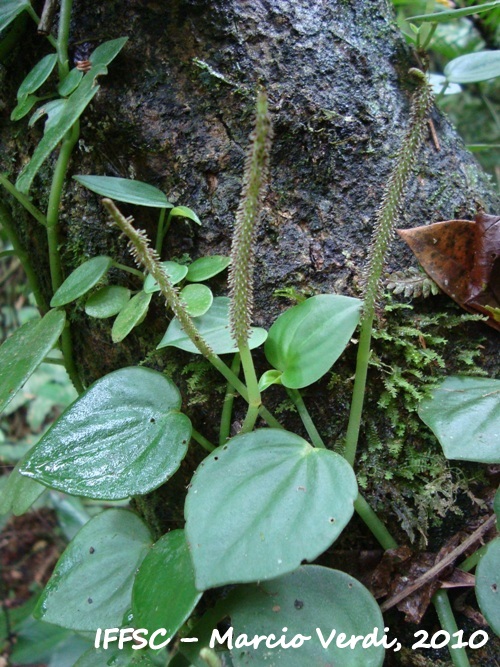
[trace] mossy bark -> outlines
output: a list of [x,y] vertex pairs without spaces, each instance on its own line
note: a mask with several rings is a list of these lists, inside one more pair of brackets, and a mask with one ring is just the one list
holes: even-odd
[[[228,254],[258,84],[268,90],[274,128],[269,187],[257,241],[255,323],[269,326],[286,303],[272,296],[276,289],[290,286],[303,293],[328,292],[358,295],[375,213],[407,123],[413,84],[407,70],[417,63],[395,24],[391,6],[386,0],[252,0],[170,0],[166,2],[135,0],[92,3],[75,0],[70,41],[94,43],[126,35],[130,40],[100,82],[101,88],[82,120],[81,138],[70,165],[71,173],[103,174],[140,179],[161,188],[173,202],[194,208],[203,222],[202,228],[178,219],[168,234],[163,256]],[[409,227],[451,218],[471,218],[479,207],[498,213],[500,202],[489,181],[444,116],[434,108],[432,118],[441,149],[428,133],[398,226]],[[186,354],[171,358],[151,353],[166,327],[163,305],[158,299],[143,325],[117,347],[111,343],[108,323],[88,319],[77,306],[70,313],[77,364],[87,384],[117,367],[145,362],[156,368],[177,367],[176,379],[185,386],[181,368],[190,360]],[[66,274],[87,258],[104,253],[131,263],[123,241],[107,225],[98,198],[69,179],[62,206],[62,254]],[[2,169],[16,175],[31,153],[40,133],[36,128],[26,131],[8,122],[18,84],[48,46],[29,24],[24,35],[24,44],[2,71],[4,90],[1,133]],[[331,446],[338,442],[345,428],[353,364],[353,350],[328,387],[308,394],[312,409]],[[161,496],[141,507],[160,532],[182,520],[182,493],[193,469],[187,464]],[[217,401],[201,398],[188,409],[200,430],[216,440],[218,427],[210,425],[222,396],[223,384],[205,373],[205,395],[216,390]],[[47,294],[50,282],[43,233],[14,206],[24,240],[36,249],[35,264]],[[483,338],[484,351],[480,364],[494,372],[498,366],[497,333],[478,323],[467,328],[466,337]],[[400,240],[394,242],[387,267],[399,271],[417,263]],[[34,182],[32,197],[43,209],[53,162],[49,161]],[[446,297],[413,304],[416,313],[458,312]],[[154,238],[156,212],[124,206]],[[376,386],[372,386],[366,421],[380,423]],[[112,281],[138,288],[133,278],[116,270]],[[452,346],[445,349],[450,371],[456,368]],[[297,417],[284,412],[283,421],[292,431]],[[389,424],[377,429],[382,439],[392,430]]]

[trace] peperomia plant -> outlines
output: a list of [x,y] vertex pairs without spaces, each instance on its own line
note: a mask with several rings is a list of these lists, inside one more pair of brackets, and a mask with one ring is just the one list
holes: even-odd
[[[14,186],[3,176],[1,183],[48,231],[53,293],[48,308],[34,282],[43,319],[23,325],[0,349],[0,367],[8,369],[0,383],[0,409],[6,406],[60,338],[66,366],[80,394],[11,473],[1,510],[26,511],[45,488],[106,502],[142,496],[168,482],[196,442],[208,452],[193,474],[185,502],[185,527],[154,538],[145,520],[126,508],[106,509],[90,520],[68,544],[35,608],[35,618],[80,633],[91,633],[96,645],[84,650],[75,665],[134,665],[142,657],[146,664],[211,666],[256,664],[303,665],[381,666],[389,642],[378,603],[365,586],[345,572],[310,564],[337,540],[356,511],[385,550],[397,543],[359,491],[354,470],[370,353],[371,334],[383,265],[405,191],[422,141],[432,99],[423,71],[411,70],[416,86],[408,128],[378,213],[362,300],[337,294],[317,294],[281,314],[268,330],[252,326],[254,241],[266,182],[271,140],[271,121],[265,91],[258,91],[255,124],[245,167],[242,196],[235,223],[231,257],[203,257],[188,265],[160,258],[162,244],[172,219],[179,215],[200,224],[196,214],[185,206],[172,206],[162,192],[143,182],[102,176],[76,176],[77,182],[100,195],[111,225],[125,235],[138,268],[118,264],[108,255],[91,258],[62,280],[57,238],[58,209],[70,154],[78,135],[78,118],[95,93],[95,81],[124,45],[125,39],[104,43],[90,57],[90,70],[81,74],[67,68],[67,37],[70,3],[63,0],[56,54],[38,64],[19,89],[17,118],[59,62],[59,99],[48,109],[45,135]],[[113,317],[112,338],[118,344],[145,317],[155,292],[164,298],[170,320],[157,349],[174,347],[205,357],[228,382],[216,447],[182,411],[182,394],[167,375],[143,366],[120,368],[84,389],[74,364],[64,307],[86,295],[84,310],[92,317]],[[359,348],[348,431],[342,455],[327,448],[307,409],[300,391],[321,379],[347,347],[360,323]],[[58,145],[60,149],[46,215],[34,207],[25,195],[41,163]],[[265,390],[272,384],[280,386],[295,406],[310,440],[287,430],[265,404]],[[161,209],[155,245],[117,208],[116,201]],[[131,272],[142,284],[136,294],[119,285],[101,285],[111,266]],[[445,591],[433,599],[447,637],[458,631]],[[214,296],[204,282],[229,267],[229,296]],[[234,392],[248,404],[239,432],[230,437]],[[480,604],[496,629],[498,608],[478,582]],[[270,368],[258,379],[251,351],[262,346]],[[24,250],[5,212],[1,219],[15,249]],[[463,643],[450,651],[455,665],[468,665]],[[230,585],[213,605],[213,595],[197,606],[205,590]],[[345,651],[344,639],[337,641],[333,632],[361,638]],[[214,635],[227,648],[223,657],[214,650]],[[499,560],[496,542],[483,558]],[[455,407],[437,410],[448,422]],[[230,629],[216,625],[229,617]],[[173,652],[159,654],[171,642]],[[225,354],[235,354],[229,366]]]

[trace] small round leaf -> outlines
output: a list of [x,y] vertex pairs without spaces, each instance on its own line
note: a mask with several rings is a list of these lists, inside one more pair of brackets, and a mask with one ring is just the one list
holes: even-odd
[[200,282],[208,279],[218,274],[228,267],[230,263],[230,258],[222,255],[211,255],[213,256],[202,257],[196,260],[189,266],[186,278],[191,282]]
[[315,382],[325,374],[345,349],[359,321],[361,301],[354,298],[335,295],[319,295],[308,299],[284,312],[271,327],[265,346],[266,357],[273,367],[282,371],[281,381],[284,386],[291,388],[303,388]]
[[191,614],[201,596],[200,592],[195,587],[193,566],[183,530],[174,530],[163,536],[152,548],[144,560],[136,576],[132,594],[132,610],[136,626],[147,629],[150,633],[159,628],[164,628],[167,632],[162,638],[162,642],[173,636]]
[[339,455],[329,450],[314,448],[299,436],[284,430],[266,428],[232,438],[228,443],[212,452],[198,467],[187,496],[185,508],[186,532],[195,568],[197,587],[201,590],[226,584],[270,579],[295,569],[305,560],[313,560],[332,544],[350,520],[358,491],[354,473],[350,465]]
[[131,332],[133,328],[139,325],[144,319],[147,313],[152,296],[152,294],[148,294],[143,291],[141,291],[130,299],[119,313],[114,321],[111,334],[114,343],[120,342]]
[[[237,352],[238,348],[231,334],[229,319],[229,297],[215,297],[211,308],[203,315],[195,320],[195,326],[215,353],[220,354]],[[171,322],[157,349],[172,346],[192,353],[199,354],[199,350],[185,333],[176,317]],[[251,350],[259,346],[266,340],[267,333],[264,329],[252,327],[252,333],[248,343]]]
[[106,273],[111,265],[112,261],[110,257],[104,256],[98,256],[85,262],[72,272],[61,285],[55,293],[50,304],[53,308],[65,305],[75,300],[87,292],[99,282]]
[[182,289],[180,295],[186,306],[188,313],[193,317],[199,317],[205,314],[212,305],[214,297],[211,291],[207,286],[200,284],[191,284],[193,285],[188,285]]
[[496,634],[500,636],[500,537],[497,538],[490,542],[476,569],[475,591],[480,609],[491,627]]
[[43,621],[78,631],[94,631],[98,628],[120,627],[125,612],[130,608],[132,586],[137,569],[145,557],[152,542],[148,528],[141,519],[131,512],[121,509],[109,509],[96,516],[83,526],[61,556],[50,579],[39,600],[34,615]]
[[130,299],[130,290],[121,286],[107,286],[100,289],[91,296],[87,301],[85,305],[85,312],[91,317],[104,319],[115,315],[123,309]]
[[[188,268],[185,266],[172,261],[160,262],[164,270],[168,275],[172,284],[174,285],[182,281],[186,276],[188,272]],[[161,289],[158,284],[151,275],[148,275],[145,280],[143,288],[144,292],[149,293],[157,292]]]
[[[384,636],[384,624],[380,608],[371,594],[361,583],[346,573],[316,565],[305,565],[294,572],[267,582],[239,587],[230,594],[224,610],[231,618],[231,625],[234,629],[234,641],[240,635],[245,634],[249,637],[274,635],[276,639],[285,634],[287,643],[297,635],[308,637],[299,648],[267,648],[263,641],[257,649],[232,646],[231,655],[234,667],[245,667],[249,665],[272,665],[276,667],[302,667],[312,665],[316,667],[330,667],[335,664],[344,667],[382,667],[384,660],[384,647],[368,645],[370,639],[380,641]],[[339,648],[336,643],[341,633],[345,633],[344,642],[357,635],[367,639],[365,648],[359,640],[354,647]],[[325,649],[322,642],[328,645]]]
[[22,473],[52,488],[74,495],[109,500],[120,499],[137,494],[144,494],[159,486],[177,470],[186,453],[191,433],[189,418],[180,412],[181,398],[176,386],[167,378],[158,372],[143,367],[129,367],[110,373],[96,382],[64,412],[27,455],[21,469]]

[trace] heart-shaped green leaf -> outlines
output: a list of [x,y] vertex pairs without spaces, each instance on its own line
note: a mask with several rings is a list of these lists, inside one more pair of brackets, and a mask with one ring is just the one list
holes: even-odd
[[111,334],[114,343],[120,342],[131,332],[133,328],[139,325],[144,319],[147,313],[152,296],[152,294],[148,294],[143,291],[141,291],[130,299],[119,313],[114,321]]
[[450,61],[446,66],[444,70],[444,74],[450,82],[459,83],[474,83],[500,76],[500,50],[495,51],[483,51],[460,56]]
[[282,372],[281,381],[284,386],[291,388],[303,388],[315,382],[325,374],[345,349],[359,321],[361,301],[354,298],[335,295],[319,295],[308,299],[302,303],[291,308],[279,316],[271,328],[265,346],[265,353],[269,363]]
[[500,537],[498,537],[488,544],[485,555],[482,556],[476,569],[475,590],[478,603],[482,613],[495,633],[500,636]]
[[128,179],[104,176],[87,175],[76,175],[73,178],[88,189],[104,197],[108,197],[117,201],[143,206],[161,208],[172,208],[173,205],[169,202],[164,193],[155,187],[144,182]]
[[[185,266],[172,261],[160,262],[164,270],[168,275],[172,284],[174,285],[182,281],[186,276],[188,272],[188,268]],[[143,288],[145,293],[152,293],[161,290],[158,284],[154,279],[152,275],[148,275],[145,280]]]
[[180,295],[186,306],[188,313],[193,317],[199,317],[203,315],[208,311],[212,304],[214,299],[212,292],[207,286],[200,284],[193,284],[185,286],[181,291]]
[[[195,319],[195,326],[214,352],[218,354],[237,352],[238,348],[231,335],[229,319],[229,297],[215,297],[211,308],[202,316]],[[171,322],[157,349],[172,346],[196,354],[200,353],[191,340],[182,329],[176,316]],[[261,345],[266,339],[267,333],[264,329],[252,327],[252,331],[249,341],[249,348],[253,349]]]
[[186,278],[191,282],[199,282],[207,280],[225,270],[230,265],[230,258],[222,255],[214,255],[212,256],[202,257],[196,260],[189,266]]
[[[239,587],[230,593],[223,610],[230,616],[234,643],[239,635],[270,637],[270,643],[276,648],[268,648],[262,641],[257,649],[233,646],[231,656],[234,667],[274,665],[272,667],[330,667],[335,664],[344,667],[382,667],[384,660],[384,647],[373,645],[373,641],[380,641],[384,636],[384,623],[379,607],[370,592],[358,581],[346,573],[317,565],[305,565],[292,573],[270,581]],[[353,635],[366,639],[364,648],[361,639],[352,647],[339,648],[336,642],[346,643]],[[295,637],[308,637],[296,648],[291,648],[288,643]],[[277,641],[284,633],[288,648],[277,645]]]
[[146,525],[134,513],[121,509],[109,509],[96,516],[84,526],[70,543],[60,558],[51,577],[38,602],[34,615],[46,622],[79,631],[94,631],[98,628],[120,627],[125,612],[130,608],[132,587],[136,572],[151,546],[151,536]]
[[186,453],[191,433],[190,419],[180,412],[181,398],[176,386],[162,374],[143,367],[129,367],[110,373],[96,382],[65,411],[28,454],[21,469],[22,473],[46,485],[73,495],[112,500],[145,493],[159,486],[177,470]]
[[6,485],[2,488],[2,493],[0,497],[0,515],[11,512],[15,515],[21,515],[25,513],[42,494],[46,491],[46,487],[33,480],[21,475],[19,471],[22,461],[19,461],[14,469],[9,475]]
[[23,81],[18,89],[17,96],[18,100],[20,100],[28,95],[37,91],[51,74],[57,61],[57,54],[53,53],[46,56],[39,61],[28,74]]
[[438,439],[447,458],[488,463],[500,463],[500,380],[480,377],[450,376],[432,392],[432,396],[421,403],[418,412],[420,417],[431,429]]
[[189,208],[185,206],[175,206],[170,212],[170,217],[182,217],[187,218],[193,221],[200,226],[202,224],[199,218],[196,213]]
[[72,272],[61,285],[52,297],[51,304],[52,307],[57,307],[65,305],[75,300],[86,293],[99,282],[106,273],[111,265],[112,261],[110,257],[104,256],[98,256],[85,262]]
[[144,560],[136,576],[132,594],[132,610],[136,627],[146,628],[151,633],[158,628],[166,629],[166,634],[161,637],[163,641],[173,636],[191,614],[201,596],[195,586],[193,565],[183,530],[175,530],[166,534],[155,544]]
[[90,316],[96,318],[107,318],[115,315],[123,309],[130,299],[130,290],[121,286],[107,286],[100,289],[91,296],[87,301],[85,305],[85,312]]
[[334,542],[351,518],[357,493],[357,484],[352,468],[341,456],[329,450],[314,448],[299,436],[280,429],[262,429],[246,434],[237,436],[210,454],[199,466],[193,478],[185,504],[186,533],[195,567],[197,587],[201,590],[225,584],[270,579],[297,568],[303,560],[313,560]]
[[51,309],[42,320],[30,321],[15,331],[13,335],[4,342],[0,348],[0,367],[2,371],[0,377],[0,412],[2,412],[54,346],[63,330],[65,322],[65,313]]

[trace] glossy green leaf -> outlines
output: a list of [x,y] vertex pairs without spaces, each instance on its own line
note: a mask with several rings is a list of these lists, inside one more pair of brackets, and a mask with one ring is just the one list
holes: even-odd
[[66,134],[78,119],[100,88],[96,83],[95,79],[99,76],[107,73],[107,66],[124,45],[126,38],[106,42],[96,49],[94,53],[99,52],[99,57],[95,59],[91,70],[85,74],[79,86],[66,100],[57,121],[45,130],[44,136],[37,146],[30,161],[22,171],[17,180],[16,186],[22,193],[27,193],[36,174],[46,159],[63,139]]
[[116,201],[124,202],[137,205],[160,208],[172,208],[172,204],[167,199],[163,192],[153,186],[143,182],[134,180],[114,177],[102,176],[96,176],[76,175],[73,178],[86,188],[104,197],[108,197]]
[[185,206],[175,206],[170,212],[170,217],[182,217],[187,218],[193,221],[200,226],[202,224],[199,218],[196,213],[189,208]]
[[[237,352],[238,349],[231,335],[229,320],[229,297],[215,297],[210,309],[202,316],[195,319],[195,326],[216,354]],[[189,337],[185,334],[176,317],[171,322],[157,349],[172,346],[192,353],[199,354],[198,350]],[[267,332],[263,329],[253,327],[249,342],[250,350],[258,347],[266,340]]]
[[53,310],[46,314],[42,320],[30,321],[21,327],[10,337],[6,340],[0,348],[0,367],[2,371],[0,375],[0,412],[2,412],[56,343],[64,327],[65,321],[65,313]]
[[193,317],[199,317],[203,315],[208,311],[212,304],[214,299],[212,292],[207,286],[200,284],[193,284],[185,286],[179,294],[186,305],[188,313]]
[[[123,649],[117,649],[117,642],[111,642],[107,649],[100,648],[98,649],[92,648],[85,652],[72,667],[129,667],[132,663],[133,659],[138,652],[132,648],[129,643],[125,643]],[[143,667],[147,667],[148,663]]]
[[457,376],[449,376],[432,392],[432,396],[420,404],[418,412],[420,417],[431,429],[438,439],[447,458],[488,463],[500,463],[500,380],[479,377]]
[[186,453],[191,433],[190,420],[180,412],[181,398],[176,386],[167,378],[158,372],[142,367],[122,368],[105,376],[93,384],[65,411],[27,455],[21,469],[22,473],[50,487],[73,495],[110,500],[122,499],[135,494],[144,494],[161,485],[177,470]]
[[[384,637],[384,622],[378,605],[372,595],[358,580],[343,572],[316,565],[306,565],[291,573],[270,581],[239,587],[230,593],[223,610],[231,617],[234,642],[238,636],[244,634],[251,638],[257,635],[271,636],[271,645],[285,633],[287,645],[295,636],[309,637],[297,648],[267,647],[263,641],[258,648],[233,646],[231,653],[234,667],[274,665],[272,667],[330,667],[335,664],[344,667],[382,667],[384,660],[384,647],[368,645]],[[336,641],[342,643],[341,632],[345,643],[354,635],[361,637],[354,647],[338,648]],[[329,643],[326,649],[321,642]],[[365,648],[361,643],[365,637]]]
[[476,53],[467,54],[454,59],[447,64],[444,70],[444,74],[449,81],[456,83],[472,83],[484,81],[495,77],[500,76],[500,50],[495,51],[483,51]]
[[57,61],[57,54],[53,53],[46,56],[39,61],[28,74],[23,81],[20,86],[17,93],[17,97],[19,100],[28,95],[37,91],[51,74]]
[[459,84],[449,82],[444,75],[436,74],[429,74],[428,79],[434,95],[442,94],[441,93],[444,89],[443,95],[447,96],[460,93],[463,90]]
[[17,16],[27,9],[31,7],[31,4],[29,0],[3,0],[0,4],[0,32],[4,30],[11,22],[15,20]]
[[[161,262],[162,267],[168,275],[172,284],[174,285],[180,282],[185,278],[188,271],[187,267],[172,261]],[[158,283],[154,279],[152,275],[148,275],[145,280],[143,288],[145,293],[152,293],[160,290]]]
[[211,255],[213,256],[202,257],[196,260],[188,267],[187,280],[191,282],[199,282],[204,281],[218,274],[228,267],[230,263],[230,258],[222,255]]
[[500,527],[500,488],[499,486],[495,495],[494,502],[494,511],[496,515],[497,519],[497,523]]
[[25,513],[42,494],[46,491],[46,487],[33,480],[21,475],[19,471],[22,461],[20,461],[9,475],[7,482],[0,496],[0,515],[11,512],[15,515],[21,515]]
[[50,302],[52,307],[59,307],[67,304],[75,300],[86,293],[100,281],[109,269],[112,263],[112,258],[105,256],[98,256],[85,262],[72,272],[64,281],[55,293]]
[[488,546],[484,555],[482,556],[476,569],[475,590],[478,603],[482,613],[495,633],[500,636],[500,537],[496,537]]
[[55,99],[47,102],[37,109],[30,119],[28,125],[31,127],[41,118],[45,115],[47,115],[44,128],[44,132],[49,130],[53,126],[57,124],[66,104],[66,100],[62,99]]
[[258,386],[260,391],[262,392],[270,386],[274,384],[281,384],[281,378],[282,372],[275,370],[269,370],[264,373],[259,380]]
[[69,630],[45,623],[30,616],[21,624],[15,628],[16,639],[11,656],[11,664],[17,667],[24,665],[43,664],[49,667],[71,667],[81,654],[91,646],[91,641],[83,638]]
[[136,572],[151,546],[151,537],[148,529],[141,519],[131,512],[121,509],[109,509],[99,514],[87,523],[70,543],[60,558],[51,577],[38,602],[34,615],[46,622],[78,631],[94,631],[98,628],[120,627],[124,613],[130,608],[132,587]]
[[12,111],[10,116],[10,120],[16,121],[21,119],[28,114],[39,99],[36,95],[30,95],[26,97],[23,97]]
[[464,17],[485,12],[500,6],[500,0],[494,0],[496,1],[466,7],[457,9],[440,11],[438,12],[413,16],[406,19],[409,21],[419,21],[435,23],[444,23]]
[[152,294],[148,294],[143,291],[141,291],[129,300],[118,314],[113,324],[111,335],[114,343],[120,342],[137,326],[143,321],[147,313],[152,296]]
[[83,72],[79,70],[75,67],[64,77],[63,81],[59,84],[58,89],[58,93],[63,97],[70,95],[76,89],[80,83],[83,77]]
[[130,290],[121,286],[107,286],[100,289],[91,296],[87,301],[85,305],[85,312],[91,317],[104,319],[118,314],[128,302],[130,298]]
[[128,39],[127,36],[115,39],[106,41],[99,45],[92,53],[89,58],[93,69],[96,68],[107,67],[115,58],[123,48]]
[[155,544],[144,560],[136,576],[132,594],[132,610],[136,627],[146,628],[150,633],[159,628],[164,628],[166,632],[163,641],[173,636],[191,614],[202,594],[195,587],[193,566],[183,530],[175,530],[166,534]]
[[227,444],[215,450],[201,463],[192,479],[185,504],[186,532],[195,568],[197,587],[201,590],[225,584],[266,580],[294,570],[305,560],[314,560],[335,541],[350,520],[358,491],[354,472],[344,458],[330,450],[314,448],[299,436],[284,430],[266,428],[232,438]]
[[325,374],[345,349],[359,321],[362,302],[355,298],[333,295],[319,295],[308,299],[302,303],[291,308],[280,315],[271,328],[265,346],[266,357],[270,364],[283,373],[281,381],[284,386],[292,388],[303,388],[315,382]]

